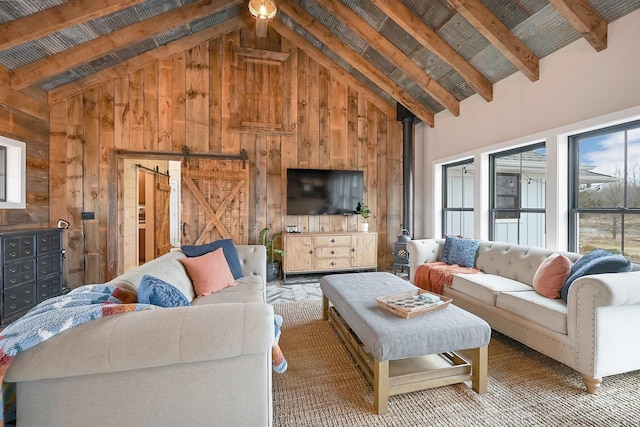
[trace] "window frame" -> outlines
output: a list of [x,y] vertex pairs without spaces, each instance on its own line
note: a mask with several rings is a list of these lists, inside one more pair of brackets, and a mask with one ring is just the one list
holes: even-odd
[[[522,165],[520,168],[517,185],[518,189],[517,199],[519,204],[519,208],[496,208],[498,193],[496,187],[497,182],[496,165],[496,159],[526,152],[533,151],[546,147],[546,141],[541,141],[515,148],[492,153],[489,156],[489,240],[495,240],[495,233],[496,229],[495,224],[496,219],[508,220],[514,220],[518,222],[518,231],[520,228],[520,220],[523,214],[531,213],[536,214],[546,214],[546,200],[544,208],[522,208],[522,201],[521,187],[522,179]],[[501,212],[507,216],[499,219],[495,216]],[[518,244],[520,244],[520,232],[518,232]]]
[[[625,215],[640,215],[640,208],[628,208],[627,188],[628,172],[628,136],[627,131],[640,127],[640,120],[632,121],[568,136],[568,207],[568,249],[573,252],[579,252],[578,242],[579,238],[578,219],[580,213],[591,214],[619,214],[621,218],[620,227],[620,252],[624,254]],[[580,179],[579,174],[580,169],[579,150],[580,140],[613,133],[625,131],[624,152],[624,173],[623,177],[624,187],[623,206],[607,208],[579,208]]]
[[6,184],[5,191],[5,201],[0,201],[0,209],[26,209],[26,143],[0,135],[0,146],[5,147],[6,151],[6,157],[5,180]]
[[[474,198],[474,206],[469,208],[461,207],[460,208],[448,207],[447,198],[448,193],[447,180],[447,171],[451,168],[461,166],[470,165],[474,164],[474,158],[471,158],[442,165],[442,208],[441,217],[442,237],[445,237],[447,227],[446,218],[448,212],[475,212],[475,195]],[[464,189],[464,180],[463,178],[462,183]],[[463,201],[464,199],[464,191],[463,192]]]

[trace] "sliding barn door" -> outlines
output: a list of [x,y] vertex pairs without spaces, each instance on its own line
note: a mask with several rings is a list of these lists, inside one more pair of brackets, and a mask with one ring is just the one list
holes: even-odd
[[244,169],[242,160],[225,160],[189,159],[187,167],[182,166],[182,221],[181,244],[202,244],[221,239],[231,238],[237,244],[247,244],[249,227],[248,220],[249,175],[248,162]]
[[154,185],[155,209],[155,221],[154,246],[156,258],[169,252],[171,248],[170,235],[170,226],[169,222],[170,214],[170,200],[171,188],[169,182],[169,176],[156,173]]

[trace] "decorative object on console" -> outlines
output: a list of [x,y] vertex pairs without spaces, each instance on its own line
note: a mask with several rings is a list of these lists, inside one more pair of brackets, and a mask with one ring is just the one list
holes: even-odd
[[372,213],[367,204],[363,205],[362,206],[359,213],[363,217],[362,230],[364,232],[368,232],[368,228],[369,224],[368,223],[368,219]]

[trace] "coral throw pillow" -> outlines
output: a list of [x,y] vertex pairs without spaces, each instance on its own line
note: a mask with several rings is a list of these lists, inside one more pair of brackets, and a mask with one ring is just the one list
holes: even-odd
[[181,258],[180,261],[185,267],[194,287],[195,294],[198,296],[205,296],[221,290],[229,286],[233,286],[237,285],[225,258],[222,248],[216,250],[197,257]]
[[554,299],[560,298],[561,290],[570,273],[572,264],[570,260],[565,256],[555,253],[548,257],[541,263],[536,272],[533,279],[533,287],[538,293],[546,297]]

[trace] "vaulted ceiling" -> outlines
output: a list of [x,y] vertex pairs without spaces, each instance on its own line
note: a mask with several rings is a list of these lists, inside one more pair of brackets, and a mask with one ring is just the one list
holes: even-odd
[[[280,11],[269,26],[322,64],[347,73],[391,106],[401,103],[429,125],[434,126],[434,114],[446,110],[456,116],[460,114],[460,101],[477,93],[488,103],[493,99],[493,84],[518,71],[532,82],[545,77],[540,74],[539,60],[583,36],[597,52],[607,48],[607,24],[639,8],[640,0],[286,0],[275,0]],[[37,90],[48,91],[49,102],[53,103],[65,96],[144,66],[155,60],[189,48],[207,40],[255,24],[248,13],[246,0],[14,0],[0,2],[0,101]]]

